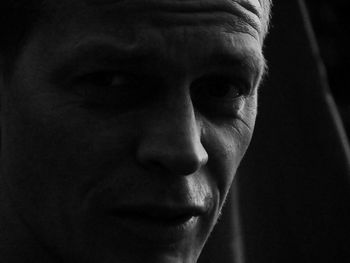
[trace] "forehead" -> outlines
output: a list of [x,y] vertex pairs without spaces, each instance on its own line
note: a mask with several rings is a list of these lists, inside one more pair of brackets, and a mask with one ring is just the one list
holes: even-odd
[[[83,0],[85,3],[94,5],[105,4],[111,4],[119,2],[127,2],[124,0]],[[239,3],[243,5],[252,5],[256,7],[260,6],[260,4],[259,0],[230,0]],[[189,1],[194,1],[192,0],[186,0]],[[127,1],[131,1],[133,0],[129,0]],[[157,1],[161,1],[163,0],[159,0]],[[175,1],[177,0],[173,0]]]
[[264,61],[261,50],[260,25],[260,6],[258,1],[206,0],[129,0],[125,1],[109,0],[65,0],[61,1],[53,0],[51,23],[44,23],[36,37],[34,37],[38,57],[43,58],[39,61],[48,61],[48,63],[65,64],[65,60],[78,60],[82,57],[97,57],[102,56],[103,63],[109,60],[110,55],[118,54],[118,61],[127,59],[131,53],[133,57],[150,57],[169,62],[182,68],[209,65],[214,61],[230,61],[224,57],[244,62],[248,68],[264,68]]
[[[55,9],[53,13],[57,15],[50,14],[53,18],[58,16],[60,24],[64,19],[60,16],[65,13],[65,19],[80,17],[80,23],[84,21],[83,16],[87,17],[85,23],[92,22],[99,24],[106,22],[106,24],[117,23],[119,28],[126,27],[126,24],[133,24],[162,23],[166,26],[173,25],[200,25],[208,25],[209,19],[212,23],[218,23],[219,18],[221,18],[219,23],[225,24],[233,29],[241,30],[244,28],[251,27],[250,33],[255,34],[257,38],[261,38],[262,32],[262,24],[263,10],[258,0],[65,0],[59,1],[55,0],[51,0]],[[94,21],[93,17],[97,18]]]
[[261,15],[262,9],[258,0],[60,0],[62,1],[52,0],[53,6],[51,13],[56,14],[51,16],[53,23],[48,25],[56,25],[55,33],[61,29],[61,33],[65,34],[68,30],[70,35],[75,35],[76,41],[81,38],[89,34],[113,35],[121,39],[131,38],[135,41],[135,35],[140,35],[146,33],[150,33],[148,29],[154,30],[156,28],[165,34],[171,35],[174,32],[177,39],[180,31],[189,33],[192,38],[196,35],[208,37],[213,32],[215,36],[219,34],[243,34],[248,35],[254,39],[261,47],[262,43],[262,30]]
[[[82,1],[88,4],[94,5],[113,4],[123,2],[132,1],[134,0],[126,0],[128,1],[122,0],[84,0]],[[258,9],[260,6],[260,1],[258,0],[232,0],[230,1],[236,2],[242,5],[247,6],[252,6]],[[165,0],[156,0],[160,2],[163,1]],[[188,1],[195,1],[193,0],[185,0]],[[178,0],[177,1],[178,2],[182,2]],[[172,2],[176,2],[175,0]]]

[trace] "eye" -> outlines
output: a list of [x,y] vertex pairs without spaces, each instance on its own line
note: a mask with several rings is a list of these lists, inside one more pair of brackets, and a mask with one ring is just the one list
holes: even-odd
[[228,100],[237,98],[243,95],[244,94],[244,90],[240,86],[235,83],[232,83],[220,81],[215,81],[203,89],[203,91],[207,96],[212,97],[217,99],[221,99]]
[[126,85],[130,85],[131,83],[130,78],[125,75],[110,71],[104,71],[106,72],[101,71],[103,72],[97,72],[89,74],[86,75],[81,78],[81,80],[85,85],[90,86],[105,88],[110,88],[112,87],[119,88]]
[[209,114],[226,115],[236,115],[239,110],[242,106],[244,102],[244,98],[248,95],[250,90],[248,85],[242,80],[238,78],[232,78],[224,76],[211,76],[202,78],[194,82],[192,86],[192,97],[197,106],[200,110],[204,111]]
[[243,81],[236,79],[231,79],[226,77],[220,76],[211,76],[213,77],[208,77],[201,79],[197,81],[193,84],[193,88],[196,94],[202,96],[202,97],[206,95],[207,99],[222,100],[226,101],[229,100],[233,100],[245,95],[246,95],[247,89]]
[[103,71],[88,74],[81,77],[75,82],[73,88],[76,94],[84,100],[85,105],[90,108],[111,109],[121,109],[138,105],[142,99],[143,86],[138,78],[134,76],[117,72],[109,71]]

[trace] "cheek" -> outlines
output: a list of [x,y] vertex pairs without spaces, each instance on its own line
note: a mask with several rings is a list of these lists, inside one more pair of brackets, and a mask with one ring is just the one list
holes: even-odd
[[204,147],[208,153],[209,157],[208,162],[208,168],[210,171],[211,178],[217,187],[220,195],[220,202],[222,203],[225,198],[234,178],[237,169],[250,143],[253,131],[255,120],[255,107],[252,107],[252,111],[245,113],[243,117],[244,122],[238,119],[228,122],[223,122],[214,124],[208,122],[203,125],[202,138],[202,142]]
[[[22,86],[14,87],[14,94],[8,97],[5,105],[6,113],[3,136],[4,136],[3,154],[7,159],[5,163],[9,174],[15,175],[8,179],[14,187],[18,197],[30,202],[45,205],[45,200],[48,200],[47,206],[66,200],[75,200],[78,204],[82,198],[87,185],[91,185],[96,181],[103,179],[103,175],[110,174],[105,171],[112,168],[109,163],[120,164],[127,158],[132,150],[135,130],[129,116],[107,120],[94,115],[79,107],[78,103],[58,93],[46,93],[35,91],[35,86],[45,87],[44,83],[35,83],[34,87]],[[123,152],[121,156],[116,156],[114,152]],[[52,89],[46,85],[48,91]]]

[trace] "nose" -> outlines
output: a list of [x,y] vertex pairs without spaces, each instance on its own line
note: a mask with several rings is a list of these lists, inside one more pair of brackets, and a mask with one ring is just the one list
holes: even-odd
[[194,173],[207,163],[208,159],[208,155],[201,142],[201,128],[199,123],[196,118],[192,102],[189,96],[181,98],[172,98],[153,110],[151,115],[144,124],[143,134],[138,147],[137,157],[139,162],[145,167],[154,171],[165,172],[168,174],[185,176]]

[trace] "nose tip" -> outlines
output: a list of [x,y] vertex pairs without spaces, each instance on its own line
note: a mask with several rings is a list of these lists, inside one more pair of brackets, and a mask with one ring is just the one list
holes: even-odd
[[139,147],[138,158],[142,165],[150,169],[160,171],[165,171],[169,174],[176,175],[181,175],[185,176],[194,173],[207,163],[208,159],[208,155],[202,144],[198,138],[193,138],[193,135],[185,134],[173,138],[161,139],[169,136],[164,136],[164,134],[159,134],[156,138],[149,140]]

